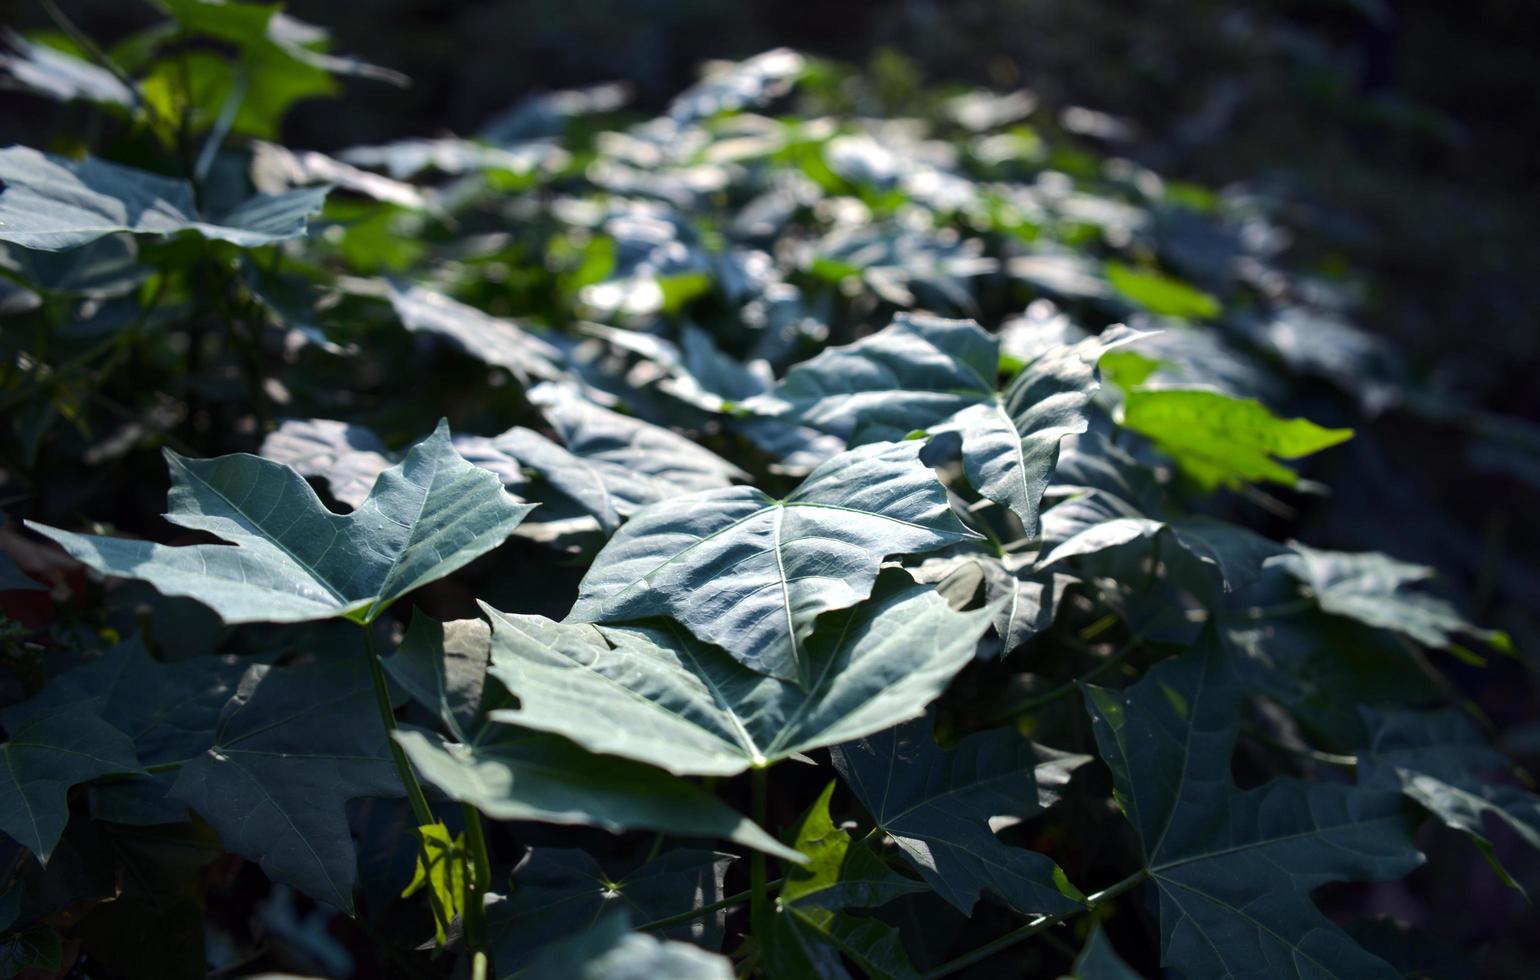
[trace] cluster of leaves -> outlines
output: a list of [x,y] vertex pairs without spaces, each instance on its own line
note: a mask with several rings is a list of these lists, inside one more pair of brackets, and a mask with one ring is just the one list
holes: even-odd
[[[623,124],[615,86],[537,97],[494,119],[477,138],[414,139],[326,156],[269,143],[288,104],[332,92],[335,75],[393,76],[326,51],[325,33],[260,4],[157,0],[171,19],[104,52],[80,35],[11,40],[0,65],[14,84],[90,109],[99,145],[0,149],[5,481],[36,535],[2,527],[9,706],[1,710],[0,826],[14,850],[0,903],[7,966],[171,977],[262,965],[471,976],[941,977],[992,957],[1038,975],[1124,976],[1162,964],[1186,976],[1396,975],[1394,943],[1361,944],[1311,899],[1323,883],[1400,879],[1423,860],[1412,833],[1428,817],[1465,833],[1505,877],[1487,817],[1540,847],[1540,809],[1441,678],[1438,657],[1509,645],[1420,586],[1432,571],[1381,554],[1328,551],[1279,537],[1324,489],[1284,461],[1325,458],[1388,403],[1450,410],[1347,316],[1341,297],[1293,274],[1266,202],[1212,194],[1040,134],[1029,95],[955,94],[924,119],[863,115],[861,80],[783,49],[712,70],[657,117]],[[169,471],[168,529],[143,519],[138,487],[162,487]],[[225,909],[255,875],[264,898]],[[326,931],[352,922],[353,949]]]

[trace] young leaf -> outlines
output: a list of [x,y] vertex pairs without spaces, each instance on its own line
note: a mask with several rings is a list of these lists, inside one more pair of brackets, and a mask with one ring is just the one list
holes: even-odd
[[936,582],[937,590],[955,606],[966,605],[983,585],[985,603],[994,611],[993,626],[1001,641],[999,649],[981,648],[980,657],[1010,654],[1035,635],[1051,626],[1061,607],[1065,592],[1080,580],[1073,576],[1052,571],[1039,571],[1034,566],[1036,556],[1032,554],[1013,554],[1002,557],[980,553],[928,559],[909,571],[921,582]]
[[1448,826],[1464,832],[1473,840],[1505,881],[1523,893],[1524,889],[1500,866],[1482,825],[1487,813],[1504,822],[1531,847],[1540,848],[1540,797],[1515,786],[1489,781],[1480,774],[1496,774],[1513,769],[1513,763],[1488,743],[1460,710],[1451,707],[1435,711],[1360,709],[1372,737],[1369,749],[1358,754],[1360,785],[1405,794]]
[[[588,852],[574,849],[535,848],[513,872],[513,893],[488,907],[488,925],[494,956],[500,972],[528,961],[535,952],[560,938],[576,933],[608,913],[622,909],[638,924],[678,916],[724,898],[723,879],[734,856],[715,852],[681,849],[668,851],[621,875],[609,875]],[[664,938],[687,941],[711,950],[721,948],[726,910],[676,924],[659,931]]]
[[226,623],[264,621],[285,622],[344,617],[368,624],[396,599],[459,568],[500,544],[532,508],[505,494],[497,477],[473,465],[453,451],[446,422],[411,451],[403,462],[380,475],[368,499],[353,513],[341,516],[328,512],[303,478],[290,468],[245,453],[198,461],[166,452],[173,479],[168,520],[182,526],[209,532],[235,545],[166,546],[140,541],[76,534],[30,523],[30,527],[60,543],[72,556],[103,574],[145,580],[167,595],[190,596],[211,607]]
[[416,828],[423,844],[417,853],[414,876],[400,897],[407,898],[425,889],[430,893],[435,929],[435,938],[440,949],[446,944],[451,926],[455,919],[463,916],[467,894],[467,854],[463,834],[451,836],[443,823]]
[[46,865],[65,828],[69,814],[67,795],[70,787],[111,773],[143,773],[130,737],[100,718],[89,704],[73,702],[48,710],[25,713],[13,707],[0,712],[0,720],[11,737],[0,746],[0,830],[33,853],[41,864]]
[[600,552],[582,582],[568,622],[615,622],[669,615],[702,639],[720,646],[749,668],[807,686],[813,678],[806,642],[818,614],[850,607],[870,594],[884,556],[929,551],[975,536],[958,521],[935,474],[919,460],[919,442],[876,443],[846,452],[819,466],[796,490],[780,501],[749,487],[704,492],[657,503],[639,511]]
[[308,217],[321,209],[328,187],[303,188],[278,195],[252,197],[223,214],[199,214],[190,183],[91,158],[77,162],[18,146],[0,149],[0,239],[28,248],[52,251],[72,248],[116,232],[169,235],[185,231],[251,248],[305,235]]
[[1264,480],[1294,487],[1298,476],[1273,458],[1298,459],[1346,441],[1354,435],[1352,429],[1328,429],[1302,418],[1281,419],[1256,400],[1235,398],[1213,391],[1195,389],[1135,388],[1125,393],[1123,425],[1152,439],[1156,445],[1174,457],[1185,473],[1206,489]]
[[1116,261],[1105,264],[1105,272],[1109,283],[1118,294],[1135,305],[1157,315],[1201,319],[1217,316],[1222,311],[1219,303],[1211,296],[1181,281],[1154,271],[1138,269]]
[[271,879],[290,885],[319,901],[352,913],[357,860],[344,805],[358,797],[400,797],[404,790],[390,758],[369,673],[357,649],[294,667],[251,666],[221,715],[212,746],[180,769],[170,795],[194,808],[218,833],[227,850],[258,862]]
[[1072,771],[1090,759],[1038,747],[1013,731],[999,729],[973,734],[950,751],[943,751],[932,738],[930,721],[923,719],[833,750],[834,765],[881,830],[891,836],[933,889],[965,914],[970,914],[982,891],[990,891],[1024,914],[1070,913],[1082,907],[1084,899],[1047,856],[1000,842],[989,827],[991,817],[1028,817],[1052,805]]
[[1214,975],[1395,977],[1388,965],[1364,951],[1323,916],[1310,899],[1311,889],[1331,881],[1396,879],[1420,863],[1401,800],[1391,793],[1336,784],[1309,784],[1283,777],[1251,791],[1235,789],[1229,770],[1239,722],[1239,693],[1228,657],[1213,627],[1206,627],[1192,652],[1156,666],[1138,683],[1123,691],[1086,686],[1085,696],[1100,754],[1112,770],[1117,798],[1140,841],[1144,864],[1159,893],[1162,963],[1192,977]]
[[1499,631],[1482,629],[1467,622],[1449,603],[1437,597],[1412,591],[1408,586],[1434,578],[1434,568],[1399,561],[1381,553],[1353,553],[1318,550],[1294,543],[1290,554],[1276,559],[1276,563],[1309,587],[1323,612],[1356,620],[1371,626],[1400,632],[1431,648],[1446,649],[1456,647],[1455,635],[1475,636],[1502,650],[1512,647],[1507,636]]
[[493,719],[566,736],[591,751],[625,756],[683,775],[731,775],[881,730],[921,714],[970,659],[990,617],[988,610],[957,614],[930,587],[888,585],[860,607],[825,615],[802,649],[807,674],[802,685],[756,673],[716,648],[698,642],[676,626],[601,627],[554,623],[539,616],[512,616],[484,607],[493,623],[493,673],[518,699],[519,707],[494,711]]
[[815,906],[832,910],[847,908],[875,908],[903,895],[926,891],[925,884],[895,873],[862,841],[852,841],[849,833],[834,824],[828,808],[837,783],[831,780],[791,833],[792,846],[809,859],[806,868],[789,870],[778,897],[783,906]]

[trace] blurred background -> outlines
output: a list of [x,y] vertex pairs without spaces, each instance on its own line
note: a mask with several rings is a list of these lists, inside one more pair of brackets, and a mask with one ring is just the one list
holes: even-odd
[[[887,111],[898,113],[921,92],[952,87],[1029,88],[1042,100],[1035,126],[1076,105],[1110,114],[1128,125],[1101,134],[1115,151],[1169,176],[1221,187],[1241,181],[1296,203],[1293,225],[1309,233],[1299,246],[1325,263],[1349,263],[1371,283],[1363,326],[1399,341],[1439,384],[1490,410],[1540,420],[1540,387],[1530,383],[1540,365],[1540,240],[1532,231],[1540,212],[1540,5],[1527,0],[816,0],[458,0],[294,0],[288,12],[332,31],[335,50],[402,71],[413,80],[407,89],[353,80],[340,101],[303,103],[288,116],[283,137],[290,147],[328,150],[413,136],[475,133],[486,119],[531,93],[615,80],[629,83],[639,112],[659,110],[712,58],[739,59],[779,45],[852,63],[876,78]],[[92,36],[111,41],[159,18],[150,4],[110,0],[62,0],[61,7]],[[61,110],[56,103],[6,94],[0,105],[0,135],[7,141],[43,145]],[[25,30],[52,27],[37,0],[2,0],[0,22]]]

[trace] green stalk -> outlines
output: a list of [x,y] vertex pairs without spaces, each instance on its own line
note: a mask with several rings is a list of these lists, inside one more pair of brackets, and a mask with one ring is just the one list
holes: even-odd
[[1148,875],[1147,869],[1141,870],[1107,888],[1088,897],[1083,909],[1051,916],[1039,916],[1020,927],[987,944],[948,962],[924,974],[921,980],[938,980],[953,974],[1073,917],[1093,910],[1130,890],[1145,881]]
[[[636,931],[645,932],[658,930],[697,919],[717,911],[737,906],[750,899],[752,895],[752,891],[744,891],[704,906],[670,916],[651,921],[635,927]],[[776,879],[767,883],[767,889],[779,887],[785,879]]]
[[[751,853],[750,876],[751,880],[750,915],[750,934],[757,942],[764,943],[769,941],[771,911],[769,904],[767,877],[767,858],[763,851],[756,849]],[[768,768],[758,767],[751,771],[753,819],[758,826],[764,827],[766,821]]]
[[484,898],[491,884],[491,867],[488,849],[479,811],[469,803],[462,804],[465,824],[465,838],[470,857],[466,899],[464,904],[465,936],[467,944],[472,951],[472,980],[482,980],[491,972]]
[[397,730],[397,725],[382,664],[376,650],[372,631],[369,625],[362,625],[366,651],[366,657],[372,677],[378,710],[385,729],[391,755],[418,826],[427,826],[436,822],[420,785],[404,751],[394,737]]

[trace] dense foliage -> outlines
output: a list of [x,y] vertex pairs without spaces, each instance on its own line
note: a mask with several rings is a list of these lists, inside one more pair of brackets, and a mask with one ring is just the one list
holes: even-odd
[[1469,623],[1420,565],[1293,539],[1362,461],[1354,431],[1391,408],[1522,455],[1532,431],[1452,401],[1352,320],[1352,283],[1293,268],[1277,201],[1180,184],[1093,148],[1114,119],[1079,109],[1062,133],[1035,128],[1030,93],[927,95],[917,116],[879,117],[862,78],[782,49],[710,71],[655,119],[631,119],[613,86],[538,96],[491,120],[476,138],[413,139],[326,156],[273,143],[289,105],[335,92],[339,74],[395,85],[392,72],[327,52],[326,34],[267,5],[159,0],[166,22],[103,51],[61,17],[61,35],[8,39],[9,82],[73,105],[54,147],[0,149],[0,402],[5,405],[0,580],[4,681],[0,822],[9,859],[0,904],[6,974],[190,977],[281,968],[328,976],[941,977],[976,967],[981,975],[1390,976],[1461,967],[1435,940],[1368,912],[1349,883],[1401,880],[1437,849],[1523,890],[1512,844],[1540,846],[1540,807],[1447,670],[1514,653],[1505,633]]

